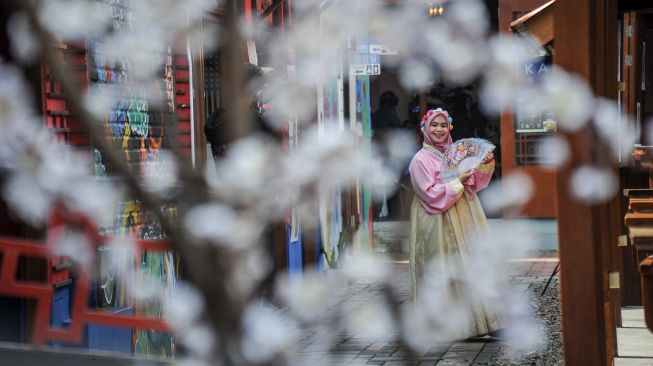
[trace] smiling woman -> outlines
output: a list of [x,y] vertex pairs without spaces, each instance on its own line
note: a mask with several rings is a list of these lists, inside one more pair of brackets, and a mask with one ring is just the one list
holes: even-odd
[[[450,133],[452,126],[452,120],[447,111],[438,108],[427,112],[422,121],[422,131],[424,135],[424,146],[415,156],[409,167],[412,183],[416,196],[411,208],[411,224],[409,250],[410,262],[410,284],[411,296],[418,304],[433,298],[449,299],[460,305],[456,307],[459,311],[458,321],[443,334],[450,340],[490,334],[504,327],[500,312],[491,308],[474,294],[466,285],[464,279],[473,245],[472,238],[487,226],[486,219],[476,193],[489,184],[494,168],[493,156],[487,155],[478,169],[465,172],[447,181],[441,174],[446,159],[443,152],[452,144]],[[429,265],[437,262],[437,266]]]

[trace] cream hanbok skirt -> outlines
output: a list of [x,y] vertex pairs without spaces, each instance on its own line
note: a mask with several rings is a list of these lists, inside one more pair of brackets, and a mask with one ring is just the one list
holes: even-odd
[[[464,272],[474,271],[470,266],[470,250],[478,233],[487,228],[487,221],[476,193],[466,190],[460,199],[446,212],[439,214],[428,214],[416,197],[411,205],[411,224],[409,248],[410,270],[410,293],[412,301],[419,301],[426,281],[438,282],[437,295],[430,293],[429,301],[435,299],[443,313],[441,317],[447,317],[448,309],[459,314],[463,312],[467,321],[459,322],[446,336],[452,340],[485,335],[491,332],[504,328],[499,312],[461,281],[455,280]],[[422,306],[430,306],[430,303],[422,301]],[[442,306],[441,301],[448,301],[446,306]]]

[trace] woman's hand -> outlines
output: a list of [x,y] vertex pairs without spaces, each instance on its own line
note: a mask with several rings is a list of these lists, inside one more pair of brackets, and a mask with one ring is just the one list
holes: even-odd
[[472,170],[468,170],[468,171],[464,173],[459,176],[459,180],[463,183],[467,182],[467,181],[474,173],[474,171]]
[[489,152],[484,158],[482,162],[483,164],[487,164],[491,163],[494,159],[494,155],[493,152]]

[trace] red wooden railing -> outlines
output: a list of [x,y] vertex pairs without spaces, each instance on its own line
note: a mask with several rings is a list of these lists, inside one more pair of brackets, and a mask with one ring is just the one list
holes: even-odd
[[[74,270],[77,276],[70,316],[70,325],[65,328],[51,327],[50,320],[54,289],[50,282],[50,275],[48,270],[48,281],[41,283],[18,280],[19,259],[25,257],[46,259],[46,264],[56,255],[53,249],[55,239],[52,235],[71,225],[82,229],[95,246],[104,245],[113,238],[98,234],[98,227],[87,217],[58,209],[52,217],[45,242],[40,242],[0,236],[0,296],[23,298],[37,300],[32,332],[31,343],[40,345],[49,342],[59,342],[69,344],[78,344],[82,342],[85,324],[93,324],[171,332],[170,326],[163,319],[140,316],[113,314],[89,308],[87,304],[90,288],[91,275],[86,267],[78,264]],[[173,249],[166,241],[130,239],[138,249],[152,251],[169,251]]]

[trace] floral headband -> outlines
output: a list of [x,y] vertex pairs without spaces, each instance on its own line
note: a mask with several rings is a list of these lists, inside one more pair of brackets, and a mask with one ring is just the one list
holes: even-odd
[[427,111],[427,112],[422,118],[420,125],[423,128],[427,121],[428,122],[430,123],[437,115],[441,115],[445,117],[450,125],[450,129],[454,128],[453,127],[452,125],[453,121],[452,117],[449,115],[447,111],[442,109],[443,108],[438,108],[436,109],[431,109]]

